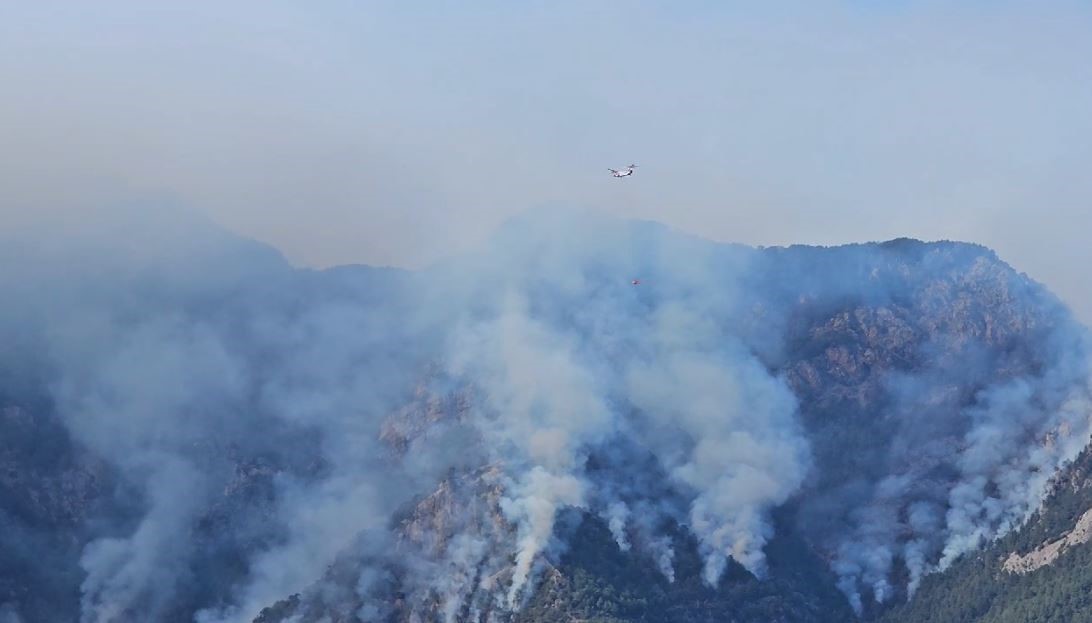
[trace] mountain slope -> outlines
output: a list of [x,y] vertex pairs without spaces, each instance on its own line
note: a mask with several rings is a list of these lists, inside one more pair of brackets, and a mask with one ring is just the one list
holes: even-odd
[[[605,539],[599,518],[585,513],[575,536],[560,539],[566,546],[544,564],[542,584],[518,620],[735,620],[844,621],[854,618],[842,596],[829,590],[836,584],[869,619],[906,594],[907,583],[916,582],[954,540],[941,529],[944,512],[968,467],[961,463],[960,450],[975,443],[974,419],[981,417],[986,396],[1000,388],[1050,378],[1049,383],[1080,383],[1079,370],[1054,369],[1052,337],[1070,321],[1051,297],[979,246],[895,241],[884,245],[821,249],[808,248],[770,249],[747,259],[747,269],[734,287],[747,294],[732,314],[768,367],[784,377],[800,402],[800,417],[808,432],[816,468],[784,509],[776,537],[769,545],[771,578],[759,583],[743,569],[716,592],[703,590],[696,572],[678,585],[666,583],[645,551],[645,576],[611,560],[628,556],[638,568],[642,557]],[[420,610],[407,603],[390,615],[399,621]],[[1002,497],[985,491],[977,504],[1000,506]],[[1012,432],[1034,445],[1037,433],[1031,427]],[[781,566],[772,551],[791,551],[793,564]],[[319,603],[304,599],[312,618],[327,612]],[[997,464],[1021,460],[998,446]],[[1022,513],[1038,502],[1033,496],[1014,502]],[[982,539],[1004,527],[984,521]],[[813,561],[824,559],[840,577],[833,577]],[[472,593],[467,604],[489,599]],[[778,575],[789,569],[797,571],[795,579]],[[1029,480],[1041,467],[1026,466]],[[772,327],[780,339],[766,341]],[[1087,410],[1074,420],[1087,424]],[[677,557],[673,573],[682,573]]]
[[[0,284],[10,296],[0,315],[0,334],[15,347],[0,354],[0,398],[6,435],[0,439],[0,537],[41,543],[36,557],[10,543],[0,551],[0,607],[32,620],[233,622],[237,621],[840,621],[876,618],[918,586],[927,591],[934,566],[960,562],[1036,509],[1052,475],[1089,441],[1088,370],[1083,331],[1050,294],[978,245],[905,241],[837,247],[752,248],[714,244],[655,225],[553,213],[514,221],[479,252],[418,273],[351,267],[328,271],[294,271],[267,250],[196,230],[180,251],[156,244],[87,247],[39,258],[24,248]],[[186,249],[202,249],[201,258],[188,263]]]
[[[1024,526],[977,552],[966,555],[944,572],[926,578],[920,589],[907,604],[895,607],[880,620],[886,623],[1013,623],[1032,622],[1057,623],[1092,620],[1092,548],[1085,533],[1082,538],[1067,540],[1092,508],[1092,451],[1086,449],[1078,459],[1059,474],[1042,509],[1034,514]],[[1056,557],[1050,556],[1039,561],[1041,566],[1026,572],[1007,569],[1005,563],[1015,556],[1025,556],[1042,551],[1057,543],[1064,543]]]

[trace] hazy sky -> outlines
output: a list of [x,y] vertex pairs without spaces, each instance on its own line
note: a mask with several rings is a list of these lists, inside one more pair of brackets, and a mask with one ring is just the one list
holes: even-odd
[[[653,219],[715,239],[755,244],[836,243],[906,236],[971,240],[993,246],[1011,264],[1045,282],[1092,322],[1092,292],[1083,279],[1092,259],[1092,61],[1092,2],[989,2],[833,1],[740,3],[704,1],[402,2],[38,2],[0,1],[0,225],[47,212],[81,213],[95,206],[140,198],[162,199],[198,208],[235,231],[272,243],[298,264],[323,265],[351,262],[422,266],[478,241],[510,214],[553,203],[598,207],[622,215]],[[631,180],[613,180],[605,171],[632,162],[642,165]]]

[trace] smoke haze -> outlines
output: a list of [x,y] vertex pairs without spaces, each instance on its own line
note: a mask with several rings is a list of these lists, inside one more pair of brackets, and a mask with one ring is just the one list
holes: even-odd
[[[559,200],[658,221],[714,239],[752,244],[827,244],[906,237],[971,240],[987,244],[1056,291],[1088,321],[1092,311],[1080,267],[1091,259],[1082,235],[1090,226],[1088,162],[1092,156],[1092,77],[1089,66],[1092,11],[1085,3],[781,2],[760,4],[508,3],[331,3],[315,8],[280,2],[241,2],[229,7],[119,0],[85,8],[22,3],[0,5],[0,77],[7,86],[0,107],[0,215],[5,223],[24,219],[26,212],[73,211],[152,194],[198,207],[229,228],[277,245],[297,264],[320,266],[355,262],[420,267],[480,243],[501,221],[528,208]],[[610,180],[605,170],[632,162],[643,165],[631,180]]]
[[[1088,443],[1090,408],[1085,334],[1057,300],[977,246],[909,242],[830,249],[756,249],[711,243],[652,224],[557,209],[511,220],[478,252],[417,274],[356,266],[321,272],[294,270],[268,248],[227,235],[200,217],[166,209],[103,214],[99,229],[68,237],[61,231],[6,241],[4,334],[20,345],[3,364],[36,380],[71,438],[109,467],[111,493],[80,552],[80,619],[88,623],[124,620],[139,613],[166,618],[198,606],[201,623],[248,621],[277,600],[330,583],[331,568],[356,579],[319,589],[325,601],[373,617],[389,615],[395,585],[412,607],[455,622],[465,608],[496,618],[527,603],[545,565],[567,546],[557,523],[574,509],[605,518],[618,546],[647,558],[671,582],[675,576],[669,526],[681,525],[696,538],[705,583],[716,588],[730,563],[765,578],[767,544],[778,534],[771,512],[791,502],[804,534],[829,554],[841,588],[857,610],[915,587],[920,577],[1016,526],[1038,506],[1053,474]],[[852,415],[852,404],[810,397],[808,386],[838,396],[838,380],[814,384],[815,366],[837,366],[824,374],[856,374],[837,343],[810,356],[793,340],[801,326],[854,301],[876,312],[889,355],[907,348],[908,363],[876,365],[868,378],[883,410]],[[838,314],[808,330],[810,343],[843,326]],[[900,584],[896,567],[905,568],[910,586]]]
[[[573,524],[599,518],[616,546],[675,583],[691,536],[709,591],[738,576],[770,577],[769,546],[791,530],[819,551],[858,614],[913,593],[923,578],[1019,525],[1040,503],[1054,476],[1089,440],[1088,335],[1092,299],[1085,286],[1092,150],[1092,9],[1082,3],[782,2],[753,6],[707,3],[329,3],[241,2],[229,7],[119,0],[85,8],[37,3],[0,3],[0,293],[0,417],[54,434],[64,464],[25,470],[62,498],[49,526],[24,524],[15,504],[0,508],[0,549],[75,601],[58,619],[95,623],[141,619],[246,622],[288,596],[369,621],[406,611],[438,621],[501,620],[532,599],[545,573],[565,554]],[[1060,295],[1060,301],[982,246],[904,241],[832,248],[743,246],[842,243],[903,237],[984,243]],[[0,623],[34,619],[0,598]],[[12,433],[10,447],[32,457],[40,445]],[[639,163],[631,179],[611,180],[605,169]]]

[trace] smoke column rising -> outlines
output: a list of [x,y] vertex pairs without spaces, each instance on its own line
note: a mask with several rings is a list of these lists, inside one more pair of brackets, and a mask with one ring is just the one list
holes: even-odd
[[[716,588],[731,559],[762,579],[769,571],[764,547],[777,536],[770,512],[791,501],[806,515],[828,502],[852,511],[815,522],[836,531],[807,533],[831,555],[841,588],[860,611],[863,585],[880,602],[899,592],[891,571],[901,559],[914,586],[923,574],[1016,525],[1036,507],[1052,474],[1088,439],[1087,370],[1082,330],[1046,295],[976,248],[947,245],[758,250],[709,243],[648,223],[621,222],[592,213],[555,211],[514,220],[478,252],[415,274],[358,267],[321,272],[294,271],[268,250],[224,236],[201,221],[143,222],[130,215],[78,244],[56,244],[22,255],[3,279],[15,302],[4,314],[4,332],[38,340],[56,409],[70,435],[112,466],[118,513],[99,525],[83,549],[82,620],[91,623],[194,610],[202,623],[249,621],[265,607],[294,593],[317,594],[344,610],[380,617],[390,606],[389,591],[402,591],[408,608],[455,622],[464,611],[501,613],[518,608],[533,594],[539,571],[565,551],[557,520],[568,510],[603,518],[618,547],[647,558],[672,582],[675,553],[664,527],[675,522],[697,538],[705,583]],[[891,449],[855,489],[815,488],[832,460],[850,450],[823,436],[800,393],[799,325],[815,334],[843,304],[881,308],[877,320],[899,326],[891,310],[911,303],[942,311],[912,313],[927,324],[959,306],[942,299],[951,291],[994,287],[1005,295],[987,313],[1017,313],[1001,345],[958,324],[898,329],[936,363],[875,372],[885,400],[861,422],[891,425],[868,442]],[[243,560],[228,574],[218,552]],[[936,465],[951,468],[951,478],[937,478]],[[351,577],[342,591],[333,577]],[[966,271],[982,272],[963,285]]]

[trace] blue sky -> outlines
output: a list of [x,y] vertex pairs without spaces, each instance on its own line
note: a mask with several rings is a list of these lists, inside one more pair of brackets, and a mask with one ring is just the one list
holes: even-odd
[[[626,216],[655,219],[714,239],[754,244],[835,243],[906,236],[972,240],[992,246],[1015,266],[1052,287],[1091,321],[1092,297],[1083,275],[1092,258],[1092,175],[1092,4],[1073,2],[573,2],[136,2],[0,2],[0,208],[11,224],[46,213],[89,215],[95,206],[152,196],[200,209],[231,229],[274,244],[298,264],[372,263],[421,266],[476,243],[512,213],[555,203],[596,207]],[[633,180],[611,180],[604,169],[633,161],[642,165]]]

